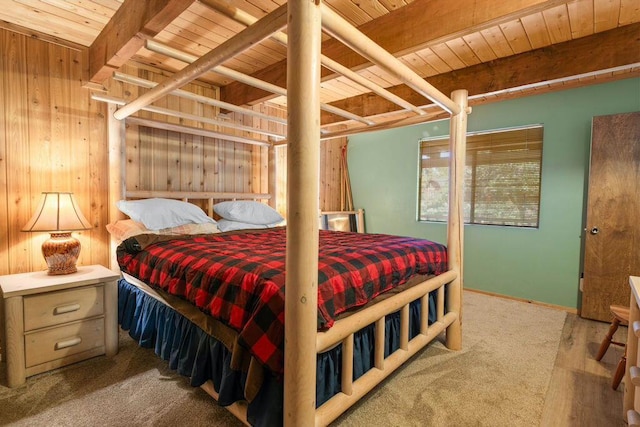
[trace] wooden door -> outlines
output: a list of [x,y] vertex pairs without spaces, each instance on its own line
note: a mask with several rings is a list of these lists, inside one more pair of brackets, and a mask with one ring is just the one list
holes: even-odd
[[628,283],[630,275],[640,275],[640,112],[594,117],[592,127],[591,163],[589,177],[588,200],[585,235],[584,275],[581,316],[586,318],[607,321],[611,318],[609,306],[613,304],[628,306],[630,296]]

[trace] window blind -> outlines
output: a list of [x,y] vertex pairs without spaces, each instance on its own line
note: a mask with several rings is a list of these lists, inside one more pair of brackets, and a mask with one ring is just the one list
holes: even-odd
[[[467,141],[464,190],[465,194],[464,212],[466,223],[505,225],[528,227],[538,227],[539,216],[542,152],[543,142],[543,126],[524,128],[468,135]],[[419,219],[426,221],[446,221],[448,212],[449,154],[448,139],[420,141],[421,167],[419,205]]]

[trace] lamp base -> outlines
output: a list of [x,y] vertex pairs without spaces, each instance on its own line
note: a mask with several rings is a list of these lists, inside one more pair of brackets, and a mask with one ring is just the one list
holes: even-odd
[[70,231],[60,233],[51,233],[51,237],[42,244],[42,252],[48,267],[48,275],[60,275],[73,273],[77,271],[76,264],[80,252],[81,246],[80,241],[72,236]]

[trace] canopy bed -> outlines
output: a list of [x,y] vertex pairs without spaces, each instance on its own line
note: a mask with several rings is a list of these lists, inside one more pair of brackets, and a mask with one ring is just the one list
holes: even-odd
[[[157,254],[192,245],[219,247],[228,238],[246,255],[261,252],[240,238],[246,232],[236,231],[191,237],[141,234],[114,247],[114,268],[119,261],[125,278],[120,287],[120,322],[142,345],[155,346],[157,353],[245,422],[260,425],[282,424],[293,426],[327,425],[445,330],[447,348],[461,349],[462,233],[462,194],[467,108],[466,90],[455,91],[450,100],[320,2],[293,0],[265,16],[185,68],[128,103],[102,97],[109,105],[111,224],[122,218],[114,206],[122,199],[164,198],[205,201],[210,215],[218,200],[269,200],[274,194],[167,192],[138,192],[125,189],[125,122],[137,119],[128,117],[254,44],[276,33],[287,24],[288,46],[287,128],[286,141],[270,142],[266,145],[287,144],[287,229],[279,227],[251,231],[251,241],[274,239],[274,253],[281,251],[277,262],[287,267],[274,275],[283,277],[280,290],[282,301],[272,302],[283,306],[268,313],[273,317],[267,323],[281,327],[282,342],[268,340],[277,355],[281,352],[282,365],[263,357],[264,337],[254,335],[250,344],[242,325],[202,316],[203,310],[185,302],[191,295],[201,295],[187,278],[162,278],[150,288],[141,282],[152,282],[153,272],[145,277],[139,256],[150,259]],[[367,118],[366,125],[347,132],[323,132],[320,125],[320,64],[327,65],[320,51],[322,29],[394,75],[451,115],[449,222],[446,249],[432,242],[394,236],[360,235],[359,240],[344,244],[361,249],[349,252],[357,255],[370,246],[411,246],[421,254],[438,253],[429,265],[414,278],[414,273],[394,282],[403,285],[391,292],[374,291],[356,305],[358,310],[336,309],[335,315],[326,315],[327,306],[323,304],[325,246],[331,246],[335,233],[343,236],[359,234],[319,230],[318,172],[320,140],[360,131],[417,123],[435,117],[426,113],[434,104],[423,108],[405,107],[419,116],[379,125]],[[198,335],[187,346],[207,346],[206,350],[176,355],[184,349],[182,343],[172,347],[168,340],[186,342],[186,335]],[[320,384],[323,359],[336,366],[330,376],[338,378],[333,385]],[[361,339],[369,340],[369,353],[363,355]],[[261,258],[252,264],[264,266],[276,261]],[[171,287],[186,289],[173,295],[165,291]],[[269,398],[273,395],[281,396],[280,408]],[[257,309],[249,317],[261,317],[266,312]],[[171,131],[186,132],[191,130],[173,125]],[[344,270],[349,260],[345,259],[335,267]],[[215,353],[224,360],[222,364],[211,360]],[[203,374],[202,365],[218,373]],[[181,285],[163,287],[164,280]],[[153,324],[152,332],[139,326]],[[191,323],[198,324],[199,332],[190,328]],[[177,271],[182,267],[172,266],[167,269]],[[167,332],[170,323],[177,329]],[[434,245],[430,250],[421,244]],[[371,280],[377,285],[382,279]]]

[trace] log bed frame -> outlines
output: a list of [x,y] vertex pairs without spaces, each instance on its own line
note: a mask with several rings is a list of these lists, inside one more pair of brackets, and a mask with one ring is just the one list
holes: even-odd
[[[108,121],[110,176],[109,216],[111,222],[119,218],[115,203],[122,198],[162,197],[208,200],[209,212],[215,199],[270,199],[271,194],[167,192],[130,192],[125,189],[125,119],[160,98],[186,84],[244,50],[279,31],[286,25],[288,29],[288,86],[286,90],[288,110],[287,141],[288,210],[287,227],[285,329],[284,424],[288,426],[327,425],[441,333],[446,330],[446,347],[455,350],[461,349],[463,228],[463,180],[467,117],[469,110],[466,90],[453,91],[451,99],[438,91],[406,66],[345,21],[318,0],[291,0],[248,27],[207,54],[127,104],[108,100]],[[320,141],[332,136],[321,135],[319,99],[321,62],[325,63],[320,51],[322,30],[388,71],[450,114],[450,185],[447,245],[449,261],[449,271],[350,316],[347,321],[338,321],[327,332],[317,332],[318,197]],[[316,356],[337,343],[343,344],[342,391],[315,410]],[[374,322],[376,326],[375,367],[356,380],[352,381],[354,332]],[[423,314],[420,333],[409,341],[409,302],[420,298],[424,314],[428,309],[428,292],[438,289],[437,322],[427,326],[427,316]],[[399,310],[401,314],[401,349],[384,358],[384,316]],[[228,409],[246,423],[246,405],[241,402]],[[202,387],[214,397],[218,396],[209,382]],[[423,108],[418,111],[423,122],[428,120]],[[448,289],[445,301],[445,285]]]

